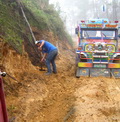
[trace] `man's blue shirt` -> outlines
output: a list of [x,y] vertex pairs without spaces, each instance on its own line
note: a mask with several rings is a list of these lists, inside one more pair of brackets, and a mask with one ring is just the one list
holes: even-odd
[[44,45],[42,47],[42,52],[44,53],[48,53],[54,50],[57,50],[57,46],[56,48],[54,45],[47,41],[43,40],[40,40],[40,44],[41,43],[44,41]]

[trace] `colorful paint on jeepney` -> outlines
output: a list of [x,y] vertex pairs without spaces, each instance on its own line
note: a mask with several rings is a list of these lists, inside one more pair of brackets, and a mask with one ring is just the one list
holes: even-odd
[[112,64],[108,64],[108,68],[120,68],[120,63],[116,63],[114,64],[113,62]]
[[104,39],[105,40],[99,39],[85,39],[81,41],[83,42],[81,43],[90,43],[103,42],[109,44],[115,44],[116,46],[116,40],[114,40],[108,39],[110,40]]
[[88,63],[80,62],[78,63],[78,67],[92,67],[92,63]]

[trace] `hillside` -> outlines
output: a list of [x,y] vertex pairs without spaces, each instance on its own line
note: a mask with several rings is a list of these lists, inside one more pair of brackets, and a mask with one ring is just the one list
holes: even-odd
[[[1,54],[0,70],[7,72],[7,76],[3,78],[8,115],[11,122],[98,122],[120,122],[120,81],[119,79],[99,77],[93,78],[84,77],[78,78],[80,79],[75,78],[75,52],[73,46],[71,42],[71,38],[66,32],[63,24],[59,17],[59,13],[56,12],[53,8],[53,6],[49,5],[48,0],[38,0],[39,4],[35,5],[37,0],[24,0],[22,3],[24,10],[36,39],[44,39],[49,41],[58,47],[59,51],[59,54],[56,61],[58,72],[57,74],[53,74],[49,76],[45,76],[44,74],[46,70],[45,64],[39,62],[40,58],[38,56],[39,52],[37,52],[34,42],[28,27],[21,12],[20,8],[18,4],[15,0],[0,0],[0,11],[1,15],[0,22],[1,29],[0,30],[0,40]],[[45,71],[41,71],[41,66],[45,70]],[[32,10],[30,9],[32,6]]]
[[[8,1],[10,0],[3,1],[1,0],[0,3],[0,14],[1,12],[0,25],[1,29],[0,30],[0,38],[2,42],[6,43],[12,47],[18,53],[22,55],[25,49],[29,54],[30,60],[31,58],[32,63],[36,61],[32,61],[34,57],[38,58],[38,56],[36,48],[34,44],[34,41],[30,31],[27,23],[21,9],[21,6],[28,21],[31,27],[33,33],[37,41],[43,39],[53,43],[54,45],[58,46],[60,45],[61,47],[61,41],[63,47],[72,47],[72,40],[65,30],[63,23],[59,16],[59,14],[58,12],[54,10],[54,6],[50,5],[49,5],[47,1],[46,2],[41,0],[37,1],[27,0],[25,0],[20,3],[16,0]],[[38,2],[39,4],[36,3]]]

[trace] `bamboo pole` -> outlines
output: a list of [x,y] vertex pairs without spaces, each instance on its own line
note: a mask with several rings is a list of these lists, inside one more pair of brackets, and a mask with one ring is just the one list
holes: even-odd
[[17,0],[17,1],[19,5],[24,18],[29,28],[31,34],[33,38],[35,44],[36,39],[33,33],[29,22],[26,16],[22,6],[20,2],[18,1],[20,0]]
[[[21,2],[18,0],[17,1],[18,5],[19,5],[24,18],[29,28],[29,29],[34,41],[34,45],[36,40],[36,39],[32,31],[32,29],[28,20],[23,9]],[[41,52],[40,55],[36,49],[36,53],[38,54],[39,58],[43,57]],[[42,64],[40,62],[41,72],[43,69]]]

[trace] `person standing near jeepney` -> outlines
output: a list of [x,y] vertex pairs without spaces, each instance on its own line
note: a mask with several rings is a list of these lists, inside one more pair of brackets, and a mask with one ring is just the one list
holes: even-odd
[[[55,61],[55,59],[58,53],[58,51],[57,47],[56,47],[52,44],[50,42],[43,40],[39,40],[41,41],[36,41],[35,43],[38,47],[39,50],[42,51],[43,55],[41,61],[41,62],[45,61],[47,67],[47,71],[46,75],[50,75],[52,72],[56,74],[57,72]],[[52,64],[52,68],[51,70],[51,65],[49,64]]]

